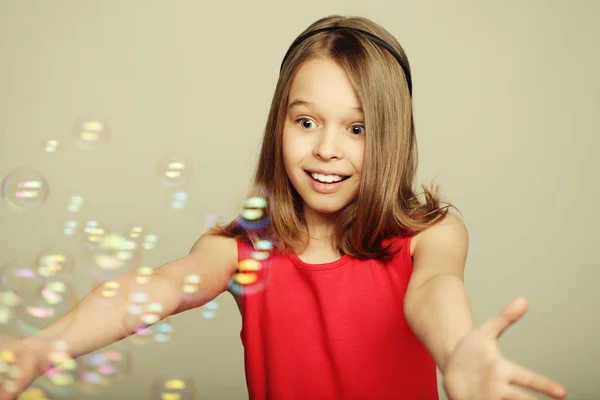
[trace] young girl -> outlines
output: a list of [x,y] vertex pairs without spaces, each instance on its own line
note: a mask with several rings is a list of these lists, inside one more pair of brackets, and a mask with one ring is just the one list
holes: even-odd
[[[143,287],[149,302],[161,304],[160,319],[201,306],[225,291],[233,293],[243,317],[242,333],[249,398],[253,400],[276,399],[388,399],[437,400],[436,367],[440,369],[448,396],[455,400],[488,399],[533,399],[525,387],[558,399],[566,395],[563,387],[502,357],[496,341],[502,332],[526,312],[527,302],[520,298],[479,327],[474,327],[463,280],[468,238],[464,223],[438,200],[437,190],[424,189],[425,201],[419,201],[412,187],[418,162],[412,110],[412,83],[408,59],[397,41],[381,26],[363,17],[329,16],[310,25],[291,46],[285,55],[270,111],[253,187],[257,190],[240,219],[201,236],[188,255],[159,267]],[[69,314],[38,334],[4,345],[23,374],[17,383],[17,393],[54,363],[51,354],[58,340],[74,358],[131,335],[144,322],[128,315],[127,306],[107,297],[97,287]],[[136,286],[133,271],[117,279],[123,287]],[[200,288],[195,294],[181,289],[192,275]],[[14,394],[3,392],[0,399],[13,398]]]

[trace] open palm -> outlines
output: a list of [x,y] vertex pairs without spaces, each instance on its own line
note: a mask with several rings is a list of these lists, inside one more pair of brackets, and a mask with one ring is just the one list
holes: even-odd
[[517,298],[502,310],[498,315],[491,318],[482,325],[463,338],[458,344],[449,359],[444,376],[444,389],[451,400],[532,400],[537,398],[522,388],[526,388],[544,394],[556,399],[563,399],[566,395],[566,391],[562,386],[546,377],[503,358],[497,340],[506,329],[517,321],[526,313],[528,306],[527,300],[523,298]]

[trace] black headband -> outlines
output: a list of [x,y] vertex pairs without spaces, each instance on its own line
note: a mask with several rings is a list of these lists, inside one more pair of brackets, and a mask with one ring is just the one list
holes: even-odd
[[292,43],[284,57],[280,67],[280,73],[284,64],[293,48],[306,39],[316,34],[324,31],[347,30],[355,31],[360,33],[373,42],[387,50],[397,61],[400,65],[404,73],[408,86],[409,92],[412,96],[412,82],[410,73],[408,67],[400,55],[396,52],[392,46],[379,37],[361,29],[339,26],[334,27],[329,27],[317,29],[309,32],[299,37]]

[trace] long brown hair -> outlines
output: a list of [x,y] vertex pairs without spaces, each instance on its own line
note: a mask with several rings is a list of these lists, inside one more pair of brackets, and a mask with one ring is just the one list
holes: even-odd
[[[366,133],[366,149],[362,178],[357,199],[338,213],[332,239],[335,247],[342,253],[361,258],[385,258],[392,255],[394,250],[381,244],[384,239],[396,236],[417,234],[442,219],[453,205],[440,202],[437,185],[430,189],[422,185],[424,200],[420,201],[413,188],[418,158],[411,99],[406,78],[400,66],[391,54],[357,32],[339,31],[317,33],[300,43],[290,54],[281,71],[276,87],[266,125],[258,164],[249,196],[261,196],[269,198],[266,213],[269,219],[268,234],[275,247],[284,251],[300,251],[308,245],[308,232],[303,215],[302,200],[292,185],[285,171],[282,153],[282,135],[291,83],[295,75],[305,62],[316,57],[325,57],[336,62],[346,71],[364,110]],[[338,26],[357,28],[374,34],[391,45],[409,66],[404,50],[390,33],[378,24],[364,17],[332,15],[314,22],[301,35],[320,28]],[[237,238],[246,237],[247,231],[236,221],[212,229],[212,233]]]

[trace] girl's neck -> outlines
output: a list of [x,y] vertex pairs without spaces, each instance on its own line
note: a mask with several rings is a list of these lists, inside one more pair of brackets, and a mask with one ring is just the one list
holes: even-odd
[[304,216],[307,226],[309,234],[309,243],[331,243],[331,236],[334,231],[336,215],[330,214],[324,214],[316,212],[305,205],[304,210]]

